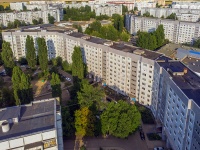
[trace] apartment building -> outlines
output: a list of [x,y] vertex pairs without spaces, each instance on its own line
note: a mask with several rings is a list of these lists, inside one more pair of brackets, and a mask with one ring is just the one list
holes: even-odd
[[200,10],[196,9],[186,9],[170,8],[142,8],[141,10],[141,14],[143,17],[143,14],[149,12],[151,16],[159,18],[163,17],[165,18],[172,14],[173,13],[175,13],[177,17],[178,20],[182,21],[186,21],[195,22],[199,21],[200,15]]
[[84,3],[80,3],[64,4],[66,5],[62,7],[77,8],[88,6],[92,7],[91,8],[91,11],[95,11],[96,15],[96,16],[105,15],[112,16],[114,14],[118,14],[122,15],[122,4],[118,5],[114,4],[100,4],[86,3],[82,2]]
[[196,22],[197,23],[181,21],[166,19],[151,18],[143,17],[138,17],[131,14],[127,14],[126,17],[126,28],[129,32],[130,33],[136,35],[139,30],[141,31],[150,32],[155,31],[158,26],[162,24],[164,28],[165,38],[172,42],[177,43],[192,43],[194,39],[199,37],[200,35],[200,24]]
[[[38,37],[43,37],[47,40],[48,36],[52,42],[47,42],[49,56],[52,50],[55,52],[51,57],[61,56],[65,60],[72,64],[72,57],[74,46],[80,46],[82,52],[83,60],[87,65],[89,74],[93,77],[95,81],[101,81],[103,85],[106,85],[117,92],[124,95],[128,96],[130,100],[137,101],[141,104],[151,109],[158,125],[162,127],[162,138],[167,141],[167,147],[178,150],[186,150],[184,149],[198,150],[200,147],[199,143],[200,139],[200,105],[199,101],[200,93],[199,86],[200,88],[200,78],[194,73],[179,61],[174,61],[167,57],[166,57],[159,53],[128,45],[121,43],[113,42],[76,32],[64,30],[54,30],[48,27],[43,26],[35,28],[28,27],[19,31],[7,31],[2,33],[3,39],[11,43],[12,49],[17,56],[16,51],[24,51],[23,56],[25,56],[25,47],[20,47],[15,49],[14,37],[25,39],[27,35],[31,35],[35,39]],[[57,45],[57,42],[60,46],[51,47],[50,45]],[[19,43],[24,40],[18,40]],[[37,49],[37,45],[35,42],[35,46]],[[58,43],[62,40],[63,43]]]
[[[110,42],[106,40],[88,36],[65,28],[56,27],[49,25],[41,25],[43,26],[29,27],[25,27],[20,30],[9,30],[2,33],[3,39],[11,43],[11,47],[16,60],[26,55],[25,43],[27,35],[31,35],[35,42],[35,47],[37,50],[37,45],[36,41],[37,37],[43,37],[46,39],[48,51],[48,55],[49,59],[59,56],[66,60],[70,63],[72,63],[72,59],[71,59],[74,48],[74,46],[80,46],[83,51],[83,55],[84,61],[87,64],[88,70],[95,78],[95,80],[102,80],[109,86],[120,93],[124,95],[133,95],[130,97],[140,99],[144,105],[150,105],[151,101],[149,95],[151,95],[151,89],[153,74],[153,64],[154,60],[161,55],[157,53],[150,51],[140,49],[140,48],[128,46],[123,44]],[[139,76],[143,77],[144,81],[137,80]],[[135,90],[140,87],[141,88],[140,92],[135,92]],[[148,84],[144,84],[145,79],[149,81]],[[143,95],[146,91],[150,92],[146,95]],[[113,68],[119,69],[117,73]],[[141,68],[138,70],[137,68]],[[123,79],[128,78],[125,80]]]
[[59,150],[63,150],[62,125],[62,120],[60,106],[58,100],[54,99],[47,99],[43,100],[35,101],[29,104],[18,106],[4,108],[0,110],[0,126],[3,130],[0,130],[0,140],[1,150],[14,149],[46,149]]
[[190,150],[199,149],[200,147],[199,139],[200,137],[199,133],[200,129],[199,120],[200,120],[199,111],[199,104],[200,104],[198,99],[200,95],[200,89],[199,91],[200,83],[200,78],[192,71],[185,66],[180,62],[167,59],[158,60],[155,65],[155,72],[154,77],[158,80],[154,82],[154,91],[151,108],[153,113],[157,120],[163,126],[162,138],[167,140],[167,147],[172,147],[172,149],[181,150],[186,149]]
[[193,1],[187,2],[182,1],[178,2],[180,1],[174,1],[176,2],[172,2],[172,8],[176,8],[189,9],[200,9],[200,2],[196,1],[191,2]]
[[49,23],[48,18],[48,14],[49,14],[54,17],[56,22],[60,22],[63,18],[63,10],[61,9],[48,9],[50,10],[36,11],[32,11],[18,12],[2,13],[0,13],[0,24],[4,25],[2,26],[7,26],[9,22],[14,22],[16,18],[17,19],[21,21],[25,21],[25,23],[30,24],[32,24],[32,20],[34,19],[39,20],[37,19],[41,18],[43,19],[43,23]]

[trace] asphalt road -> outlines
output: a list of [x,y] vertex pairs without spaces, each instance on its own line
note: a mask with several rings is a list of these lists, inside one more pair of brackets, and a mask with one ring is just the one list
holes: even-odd
[[[92,137],[88,137],[83,139],[85,144],[87,148],[87,150],[99,150],[100,147],[108,149],[108,148],[118,150],[148,150],[146,142],[141,140],[140,137],[139,132],[136,132],[135,134],[128,137],[128,139],[119,139],[114,137],[110,137],[105,139],[101,137],[96,137],[98,138]],[[74,146],[75,142],[74,140],[64,140],[64,149],[67,150],[74,150]]]

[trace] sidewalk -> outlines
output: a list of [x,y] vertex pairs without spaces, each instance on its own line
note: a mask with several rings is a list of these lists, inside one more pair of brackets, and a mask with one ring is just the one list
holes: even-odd
[[157,140],[151,141],[150,141],[147,136],[147,133],[156,133],[156,125],[154,124],[143,124],[142,122],[142,127],[145,134],[145,140],[147,144],[148,149],[151,150],[152,149],[153,150],[153,148],[158,147],[164,147],[164,149],[166,144],[165,141],[160,140],[162,141]]

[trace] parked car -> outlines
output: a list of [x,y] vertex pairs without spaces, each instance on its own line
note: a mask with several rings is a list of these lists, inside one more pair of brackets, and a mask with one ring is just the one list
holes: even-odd
[[141,130],[140,135],[141,140],[145,140],[145,138],[144,131],[143,133]]
[[155,147],[154,150],[164,150],[164,148],[162,147]]
[[67,81],[71,81],[71,79],[67,77],[65,78]]

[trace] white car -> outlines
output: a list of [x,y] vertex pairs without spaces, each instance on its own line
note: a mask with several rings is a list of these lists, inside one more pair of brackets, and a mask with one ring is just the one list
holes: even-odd
[[154,150],[164,150],[164,148],[162,147],[155,147]]
[[71,81],[71,79],[70,78],[66,78],[67,81]]

